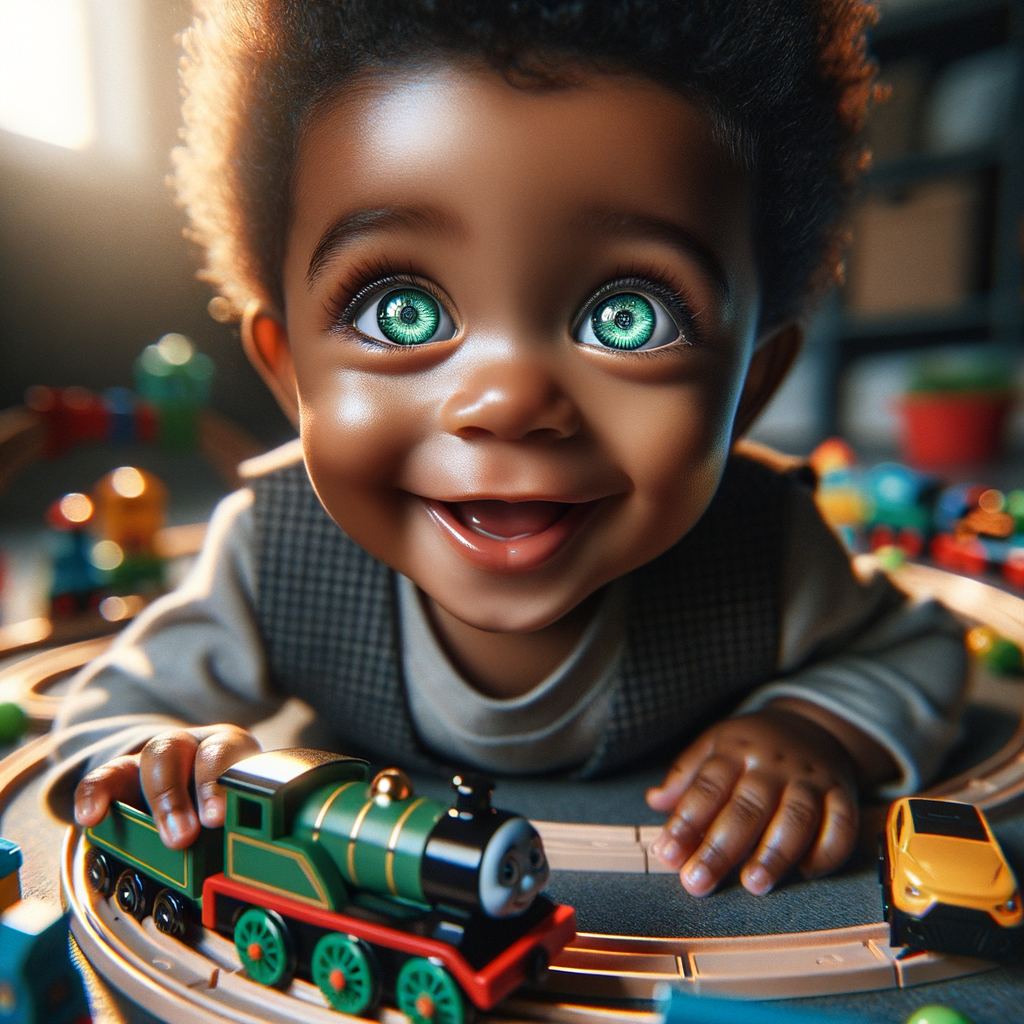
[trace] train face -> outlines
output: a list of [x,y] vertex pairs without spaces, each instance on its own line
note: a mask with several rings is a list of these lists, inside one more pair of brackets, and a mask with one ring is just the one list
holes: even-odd
[[549,876],[549,869],[539,835],[532,825],[523,817],[513,817],[501,824],[485,848],[481,864],[479,890],[481,908],[488,916],[496,918],[516,916],[526,911],[546,884]]
[[388,769],[370,783],[347,782],[318,789],[301,805],[294,822],[293,835],[325,849],[349,886],[426,905],[443,904],[501,919],[524,914],[546,883],[549,872],[540,837],[528,820],[490,807],[490,783],[471,776],[457,776],[458,802],[450,808],[425,798],[414,797],[408,780],[398,770]]

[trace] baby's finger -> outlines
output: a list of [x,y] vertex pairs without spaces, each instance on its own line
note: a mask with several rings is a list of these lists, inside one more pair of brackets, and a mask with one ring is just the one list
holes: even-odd
[[680,868],[700,844],[705,832],[728,801],[734,786],[743,769],[740,762],[714,755],[702,763],[665,826],[665,833],[651,845],[652,852],[669,867]]
[[756,895],[768,892],[797,862],[815,839],[822,816],[821,796],[799,781],[788,785],[756,851],[746,864],[741,874],[741,882],[747,890]]
[[727,873],[747,855],[761,836],[778,804],[781,786],[777,781],[754,772],[747,772],[738,780],[725,807],[713,821],[699,847],[680,871],[680,880],[692,896],[703,896],[709,894]]
[[199,821],[192,804],[189,788],[192,779],[194,758],[200,741],[184,729],[164,733],[149,741],[140,753],[140,764],[142,787],[163,843],[169,848],[180,849],[188,846],[199,837]]
[[216,781],[226,769],[243,758],[260,751],[259,744],[251,734],[237,727],[222,727],[201,742],[196,753],[194,775],[197,799],[201,821],[206,827],[218,827],[224,825],[226,802],[224,789]]
[[646,794],[647,803],[654,811],[670,812],[678,803],[683,794],[690,786],[697,772],[713,751],[713,737],[706,734],[685,750],[677,757],[660,786],[650,788]]
[[832,872],[844,863],[854,848],[859,830],[859,810],[856,802],[845,787],[835,786],[825,796],[824,814],[820,829],[813,844],[801,863],[800,868],[805,876],[812,877]]
[[88,774],[79,783],[75,792],[74,810],[76,821],[83,827],[92,827],[98,824],[106,815],[112,801],[120,801],[137,804],[141,802],[141,789],[139,775],[139,755],[126,755],[111,760]]

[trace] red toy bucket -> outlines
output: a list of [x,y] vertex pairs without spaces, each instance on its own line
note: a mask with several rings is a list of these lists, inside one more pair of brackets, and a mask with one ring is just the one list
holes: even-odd
[[999,455],[1006,419],[1012,404],[1012,396],[1005,393],[979,392],[921,392],[904,395],[898,404],[903,423],[903,455],[908,464],[919,470],[933,470],[951,466],[978,464],[993,461]]

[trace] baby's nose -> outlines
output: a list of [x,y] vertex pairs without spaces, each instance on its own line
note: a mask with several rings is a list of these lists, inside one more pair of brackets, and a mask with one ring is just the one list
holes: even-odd
[[533,440],[557,440],[574,435],[580,427],[580,413],[573,402],[544,368],[524,359],[504,364],[476,368],[460,389],[443,406],[441,416],[444,429],[466,440],[491,437],[506,441]]

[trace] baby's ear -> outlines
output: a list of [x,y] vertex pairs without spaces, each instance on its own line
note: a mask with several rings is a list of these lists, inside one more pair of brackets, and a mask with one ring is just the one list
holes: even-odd
[[286,329],[280,315],[254,303],[246,311],[241,322],[241,331],[243,347],[250,361],[270,389],[285,414],[297,429],[299,418],[298,390],[294,365]]
[[790,323],[770,333],[760,341],[752,356],[734,422],[733,437],[737,438],[743,435],[770,400],[786,375],[799,353],[803,339],[803,329],[798,323]]

